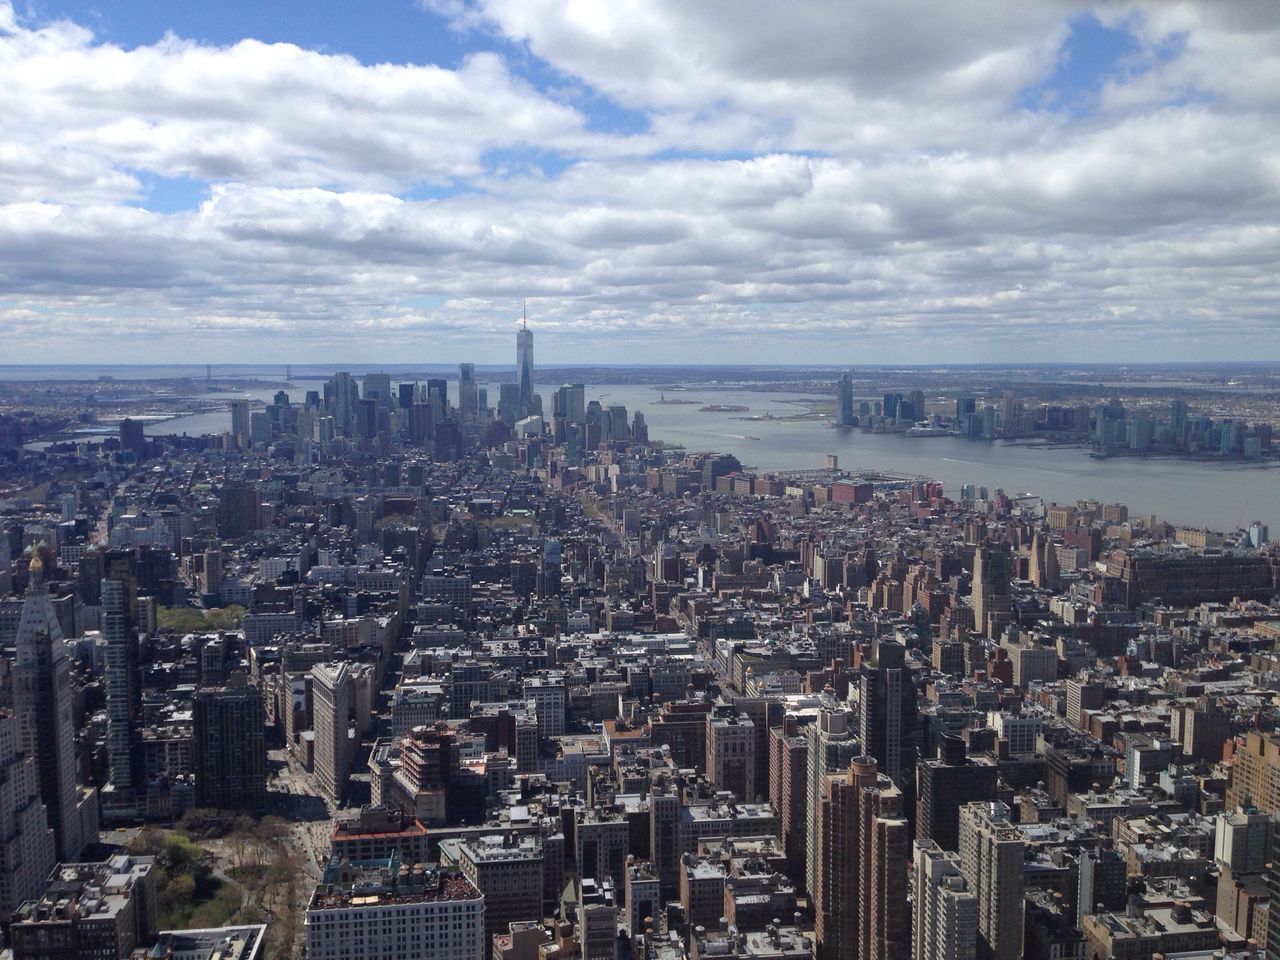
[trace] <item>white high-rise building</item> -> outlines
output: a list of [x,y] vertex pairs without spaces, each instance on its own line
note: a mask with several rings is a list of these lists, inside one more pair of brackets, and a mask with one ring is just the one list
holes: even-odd
[[14,704],[19,724],[19,747],[23,754],[36,760],[38,788],[55,835],[59,860],[76,861],[86,844],[96,840],[96,819],[83,809],[85,803],[92,804],[96,816],[96,791],[87,795],[78,787],[70,664],[60,625],[50,602],[43,577],[43,564],[36,548],[30,563],[30,579],[15,641]]
[[957,854],[942,850],[933,839],[914,842],[913,960],[975,960],[977,944],[978,903],[976,895],[969,886],[962,872]]
[[978,898],[979,956],[987,960],[1018,960],[1022,955],[1024,922],[1023,883],[1024,837],[1011,823],[1009,808],[1001,801],[980,801],[966,804],[960,808],[959,823],[960,862],[963,874]]
[[7,917],[25,900],[38,898],[44,891],[45,881],[57,861],[54,834],[39,796],[35,759],[18,752],[19,725],[15,715],[0,711],[0,908]]
[[336,805],[340,803],[345,793],[350,772],[352,751],[349,736],[350,719],[352,711],[353,691],[351,671],[345,662],[316,664],[312,669],[313,723],[315,733],[314,766],[317,778],[329,799]]

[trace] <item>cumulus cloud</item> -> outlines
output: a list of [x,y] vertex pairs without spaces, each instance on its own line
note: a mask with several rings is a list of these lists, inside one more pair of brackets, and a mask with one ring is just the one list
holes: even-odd
[[[1020,3],[929,4],[552,3],[541,0],[430,0],[476,48],[456,67],[362,63],[352,57],[250,39],[220,48],[176,37],[133,49],[101,42],[78,23],[30,24],[0,0],[0,333],[20,359],[181,358],[200,351],[216,358],[509,360],[511,322],[527,297],[544,358],[570,360],[762,359],[789,348],[797,359],[836,362],[1096,356],[1109,347],[1126,357],[1267,356],[1275,350],[1280,191],[1275,61],[1280,19],[1270,2],[1076,5],[1062,0]],[[1113,70],[1071,64],[1072,45],[1085,21],[1125,34],[1133,48]],[[152,201],[156,182],[189,182],[199,199],[173,209]],[[1061,77],[1092,92],[1088,112],[1054,108]],[[65,356],[69,336],[85,356]]]

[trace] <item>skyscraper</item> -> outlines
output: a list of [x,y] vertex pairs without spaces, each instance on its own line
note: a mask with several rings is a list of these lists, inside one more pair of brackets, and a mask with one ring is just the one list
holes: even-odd
[[1010,390],[1005,390],[1002,395],[1001,416],[1001,424],[1002,436],[1007,438],[1018,436],[1017,411],[1017,406],[1014,393]]
[[916,836],[918,840],[931,840],[944,850],[958,850],[959,834],[959,810],[963,804],[995,798],[998,778],[998,763],[987,757],[967,757],[964,740],[957,736],[943,735],[937,757],[923,759],[916,765],[916,797],[917,801]]
[[525,408],[521,388],[518,383],[501,383],[499,389],[498,418],[509,426],[514,425],[515,421],[523,416],[523,412]]
[[432,378],[427,380],[427,399],[429,400],[433,393],[437,396],[440,407],[437,419],[441,419],[448,414],[448,384],[447,380],[440,378]]
[[1019,830],[1011,824],[1009,809],[1002,801],[968,803],[960,810],[960,859],[962,871],[978,899],[978,957],[982,960],[1019,960],[1023,947],[1023,865],[1025,842]]
[[[119,437],[121,449],[125,451],[132,451],[140,461],[144,458],[146,450],[146,440],[142,421],[129,418],[125,418],[120,421],[119,428]],[[235,419],[234,413],[235,405],[233,402],[233,423]],[[236,403],[245,403],[247,408],[247,401],[236,401]]]
[[353,695],[351,674],[345,662],[316,664],[312,669],[313,697],[313,723],[315,735],[314,765],[317,778],[329,799],[337,806],[345,794],[351,767],[351,747],[348,734]]
[[558,389],[553,404],[553,418],[562,418],[571,423],[581,424],[585,422],[586,405],[585,400],[585,385],[580,384],[564,384]]
[[962,873],[957,854],[941,850],[932,840],[921,840],[914,843],[914,887],[912,952],[913,960],[974,960],[976,954],[978,909],[977,898]]
[[804,728],[807,739],[808,783],[808,810],[806,838],[805,889],[812,895],[819,884],[821,870],[832,868],[830,848],[824,849],[820,837],[819,822],[823,814],[823,798],[828,776],[846,771],[850,763],[862,751],[853,733],[851,712],[830,700],[820,709],[816,721]]
[[859,838],[857,857],[851,862],[858,863],[860,875],[858,915],[860,956],[866,960],[898,960],[905,958],[910,934],[910,921],[907,905],[908,881],[904,866],[910,859],[911,840],[902,791],[887,775],[876,772],[874,760],[864,757],[851,766],[850,779],[858,783]]
[[371,373],[365,375],[363,379],[363,392],[366,399],[373,400],[378,408],[383,409],[389,408],[392,402],[391,381],[390,375],[383,373]]
[[243,449],[249,446],[251,433],[250,402],[246,400],[231,400],[232,427],[231,431],[238,446]]
[[358,386],[349,372],[341,371],[335,374],[333,385],[333,408],[332,412],[336,425],[343,435],[349,436],[352,428],[355,409],[355,402],[359,396]]
[[813,897],[818,960],[842,960],[848,956],[866,960],[897,960],[905,958],[909,929],[906,864],[910,844],[908,824],[903,814],[903,794],[886,775],[878,773],[874,759],[865,756],[854,759],[842,774],[826,775],[817,824],[819,848],[826,864],[818,873]]
[[28,589],[17,630],[14,681],[14,705],[18,717],[21,753],[36,759],[40,796],[54,832],[59,860],[76,860],[85,845],[97,837],[86,837],[82,818],[84,803],[96,804],[96,796],[85,797],[81,792],[76,781],[75,730],[73,721],[70,664],[60,625],[49,599],[43,576],[43,564],[37,551],[33,552]]
[[527,316],[517,333],[516,346],[517,353],[516,360],[517,380],[522,416],[532,412],[533,404],[533,378],[534,374],[533,337],[532,331],[527,328]]
[[103,672],[107,719],[106,741],[108,760],[108,780],[101,793],[104,816],[111,818],[131,818],[137,813],[133,762],[135,729],[132,705],[136,680],[137,640],[126,582],[118,579],[104,579],[101,586],[102,602],[102,629],[105,651]]
[[193,708],[193,753],[192,758],[197,806],[218,809],[237,809],[252,808],[260,804],[266,797],[265,715],[263,699],[257,687],[247,683],[242,673],[234,673],[225,687],[200,689],[195,694]]
[[879,768],[904,790],[912,790],[915,767],[915,733],[917,714],[915,691],[905,660],[906,648],[902,643],[876,639],[874,643],[875,665],[865,664],[860,669],[859,686],[861,710],[859,734],[863,752],[875,759]]
[[12,713],[0,710],[0,822],[4,827],[0,840],[0,908],[7,917],[25,900],[37,898],[43,891],[45,880],[56,862],[55,838],[38,793],[36,764],[34,758],[19,752],[19,723]]
[[837,383],[837,397],[836,426],[851,426],[854,421],[854,410],[853,381],[851,375],[847,373],[841,376]]
[[1007,547],[999,544],[977,546],[973,562],[972,593],[971,601],[974,614],[975,629],[989,638],[998,638],[1012,618],[1010,593],[1011,561]]
[[473,363],[461,363],[459,367],[459,397],[458,401],[459,417],[463,423],[475,423],[479,417],[479,390],[475,375],[475,367]]

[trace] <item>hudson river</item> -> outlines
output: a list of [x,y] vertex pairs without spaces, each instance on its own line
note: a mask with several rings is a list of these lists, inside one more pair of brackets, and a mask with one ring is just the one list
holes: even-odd
[[[642,410],[653,439],[684,446],[690,451],[713,450],[732,453],[745,464],[765,470],[810,469],[824,467],[827,454],[837,454],[841,468],[891,471],[932,477],[942,482],[949,495],[958,495],[961,484],[970,483],[1015,494],[1030,493],[1060,504],[1082,498],[1125,503],[1134,516],[1154,515],[1170,521],[1230,531],[1257,519],[1280,530],[1280,466],[1273,463],[1203,462],[1162,458],[1115,458],[1095,461],[1081,448],[1039,448],[944,437],[919,439],[835,429],[823,420],[752,420],[743,418],[770,414],[779,418],[804,412],[803,394],[697,389],[666,393],[666,398],[698,402],[662,405],[658,391],[644,385],[587,385],[586,398],[626,405],[629,415]],[[229,412],[184,417],[148,426],[153,434],[223,432],[229,428]],[[307,390],[322,390],[322,381],[298,379],[287,390],[292,402],[302,402]],[[746,406],[747,412],[701,412],[700,407],[710,404]],[[274,390],[254,390],[242,395],[270,403]],[[549,412],[554,387],[537,385]],[[489,404],[497,404],[497,383],[489,383]],[[456,380],[449,381],[450,400],[456,402]]]

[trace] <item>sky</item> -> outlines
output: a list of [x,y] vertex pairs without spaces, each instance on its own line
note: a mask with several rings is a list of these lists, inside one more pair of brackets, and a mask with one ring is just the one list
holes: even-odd
[[540,363],[827,363],[1280,360],[1280,4],[1270,0],[1085,4],[1058,0],[806,0],[797,4],[743,0],[229,0],[177,3],[156,0],[0,0],[0,362],[514,362],[514,330],[526,308]]

